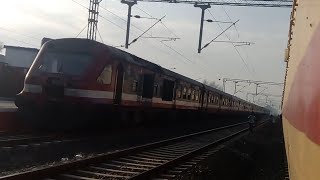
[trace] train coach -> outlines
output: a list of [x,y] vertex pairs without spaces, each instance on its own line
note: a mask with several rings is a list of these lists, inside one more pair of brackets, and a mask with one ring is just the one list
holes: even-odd
[[187,114],[184,112],[203,113],[223,113],[230,114],[254,112],[260,114],[265,113],[265,109],[236,97],[161,67],[160,66],[118,49],[98,42],[86,39],[67,38],[63,39],[51,40],[44,43],[25,78],[25,83],[22,92],[18,94],[15,102],[19,109],[30,111],[43,108],[53,104],[59,107],[79,107],[83,109],[102,109],[106,112],[119,112],[128,119],[142,119],[147,114],[169,114],[172,112],[175,114]]

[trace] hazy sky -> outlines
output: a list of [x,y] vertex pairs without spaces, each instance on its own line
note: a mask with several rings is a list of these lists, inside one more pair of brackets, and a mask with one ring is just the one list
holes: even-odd
[[[236,30],[234,26],[225,33],[232,41],[246,41],[256,43],[250,46],[237,46],[243,61],[231,43],[213,43],[203,50],[201,54],[197,53],[200,17],[201,10],[189,4],[143,3],[139,2],[138,5],[133,6],[132,14],[147,17],[151,15],[158,18],[167,15],[162,21],[164,25],[159,23],[144,36],[153,36],[176,37],[180,40],[162,42],[158,39],[148,39],[142,38],[131,45],[127,51],[184,75],[200,81],[205,79],[222,84],[221,78],[236,78],[268,81],[283,82],[285,70],[284,54],[287,43],[289,26],[290,8],[268,8],[246,7],[214,6],[210,10],[216,20],[225,21],[233,21],[240,20],[236,25]],[[0,41],[6,44],[29,47],[39,47],[41,38],[46,37],[54,38],[75,37],[87,25],[88,10],[82,7],[71,0],[22,0],[8,1],[0,0]],[[98,27],[104,43],[115,46],[123,45],[125,41],[125,36],[127,5],[121,4],[119,0],[103,0],[101,3],[100,14]],[[131,35],[131,40],[138,36],[155,22],[155,20],[132,18]],[[217,23],[204,22],[203,46],[222,31]],[[245,98],[247,92],[255,92],[255,88],[252,84],[236,94],[240,97]],[[282,94],[282,88],[270,86],[263,93]],[[227,92],[233,93],[234,83],[227,82]],[[89,0],[74,0],[88,8]],[[214,19],[207,10],[204,18]],[[219,24],[224,30],[231,24]],[[78,36],[86,38],[86,29]],[[223,35],[216,40],[230,40]],[[246,85],[238,83],[239,89]],[[97,40],[102,41],[98,34]],[[261,101],[266,101],[261,96]]]

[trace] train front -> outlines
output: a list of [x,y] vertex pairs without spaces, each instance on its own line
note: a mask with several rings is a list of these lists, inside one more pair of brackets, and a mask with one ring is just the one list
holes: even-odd
[[39,109],[44,108],[50,105],[57,105],[57,107],[72,106],[82,104],[87,104],[88,99],[84,98],[81,98],[81,93],[86,92],[85,90],[90,87],[90,81],[94,75],[93,68],[98,60],[98,56],[101,55],[101,50],[102,44],[85,39],[61,39],[57,40],[52,40],[45,43],[40,50],[30,69],[26,76],[23,91],[17,95],[15,103],[20,109]]

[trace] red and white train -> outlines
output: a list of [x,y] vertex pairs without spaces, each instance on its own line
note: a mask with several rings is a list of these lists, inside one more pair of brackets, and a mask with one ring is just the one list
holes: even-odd
[[112,111],[121,107],[121,113],[129,112],[130,114],[145,112],[143,113],[151,112],[188,111],[208,113],[245,113],[254,112],[259,114],[266,113],[265,109],[223,92],[161,67],[155,64],[123,51],[95,41],[84,39],[67,38],[65,39],[50,40],[43,45],[25,78],[24,90],[17,95],[16,104],[19,108],[25,108],[30,107],[41,108],[50,103],[66,105],[86,107],[88,108],[102,105]]

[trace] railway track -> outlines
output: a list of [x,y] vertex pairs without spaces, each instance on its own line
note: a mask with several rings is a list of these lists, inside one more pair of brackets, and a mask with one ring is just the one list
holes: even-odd
[[15,135],[6,135],[0,136],[0,149],[3,148],[12,148],[22,146],[27,146],[35,144],[40,144],[38,145],[46,144],[62,142],[67,141],[65,142],[80,140],[80,139],[84,139],[86,137],[81,137],[74,135],[54,134],[37,135],[29,134],[19,134]]
[[151,178],[168,179],[172,178],[182,173],[212,153],[210,149],[248,130],[247,122],[209,130],[166,140],[135,147],[111,153],[97,155],[97,156],[50,167],[14,174],[8,176],[0,177],[0,180],[33,179],[80,179],[84,180],[105,179],[153,179]]

